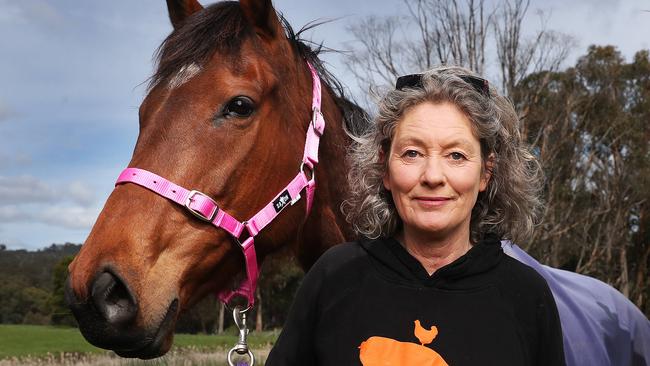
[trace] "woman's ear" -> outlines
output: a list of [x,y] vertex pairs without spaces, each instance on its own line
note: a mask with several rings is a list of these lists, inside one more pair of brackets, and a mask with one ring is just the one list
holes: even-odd
[[496,162],[496,158],[494,153],[491,153],[486,159],[484,168],[480,183],[479,192],[483,192],[487,189],[489,182],[492,177]]

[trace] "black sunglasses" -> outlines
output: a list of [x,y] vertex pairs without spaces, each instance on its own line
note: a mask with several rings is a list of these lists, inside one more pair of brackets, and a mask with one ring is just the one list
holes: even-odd
[[[423,78],[424,74],[414,74],[406,75],[398,77],[397,81],[395,86],[396,90],[402,90],[407,87],[412,88],[422,88],[423,84]],[[482,78],[477,77],[469,75],[459,75],[458,77],[467,83],[471,86],[478,92],[487,97],[490,95],[489,90],[489,85],[488,81]]]

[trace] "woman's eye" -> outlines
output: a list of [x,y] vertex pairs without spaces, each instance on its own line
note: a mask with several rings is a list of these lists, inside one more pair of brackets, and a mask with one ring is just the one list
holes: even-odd
[[223,108],[222,115],[227,118],[230,117],[245,118],[250,116],[254,112],[255,106],[253,101],[249,98],[245,96],[237,96],[229,101]]
[[419,154],[417,151],[413,150],[408,150],[404,152],[403,157],[412,158],[416,158],[420,155]]
[[465,157],[462,153],[456,152],[452,152],[450,155],[451,159],[457,161],[464,160],[465,158]]

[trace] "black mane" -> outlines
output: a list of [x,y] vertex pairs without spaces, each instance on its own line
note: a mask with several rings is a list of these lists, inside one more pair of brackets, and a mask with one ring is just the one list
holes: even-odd
[[[248,25],[238,1],[224,1],[208,6],[203,10],[187,18],[181,27],[175,30],[165,39],[156,52],[155,57],[157,67],[155,72],[150,79],[149,88],[162,82],[166,82],[180,71],[182,67],[195,63],[199,65],[205,64],[216,51],[237,58],[243,42],[254,35],[252,28]],[[355,136],[360,136],[368,127],[368,118],[366,112],[355,103],[346,97],[342,85],[324,66],[318,55],[323,49],[321,44],[314,50],[300,36],[303,32],[313,28],[319,24],[312,23],[295,32],[283,16],[278,15],[284,27],[287,38],[297,53],[312,64],[316,69],[321,79],[323,86],[330,89],[333,93],[337,104],[343,113],[347,131]]]

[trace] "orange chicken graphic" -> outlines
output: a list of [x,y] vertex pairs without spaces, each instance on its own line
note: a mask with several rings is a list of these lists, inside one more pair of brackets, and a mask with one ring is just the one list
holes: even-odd
[[419,320],[415,320],[415,326],[414,333],[422,345],[430,344],[437,335],[438,333],[437,327],[433,326],[428,330],[422,327]]
[[360,351],[360,360],[364,366],[388,366],[409,365],[432,366],[449,366],[446,362],[438,353],[427,347],[424,346],[431,343],[438,333],[437,327],[431,326],[429,330],[425,329],[421,324],[419,320],[415,320],[414,334],[421,343],[402,342],[389,338],[374,336],[361,343],[359,347]]

